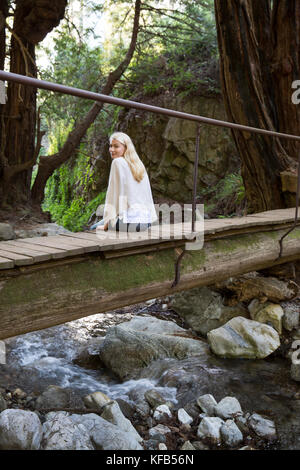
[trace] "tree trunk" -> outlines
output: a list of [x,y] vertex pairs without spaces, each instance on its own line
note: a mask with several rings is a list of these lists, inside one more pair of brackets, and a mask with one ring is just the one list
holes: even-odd
[[[44,197],[45,186],[48,179],[59,166],[66,162],[74,153],[78,147],[87,130],[95,120],[102,109],[104,105],[104,103],[97,102],[92,106],[87,114],[75,127],[71,132],[62,148],[57,154],[50,156],[42,156],[40,159],[38,171],[32,188],[32,201],[37,205],[41,204]],[[140,12],[141,4],[141,0],[136,0],[135,5],[135,13],[131,41],[130,45],[125,58],[121,63],[108,77],[106,83],[102,89],[100,94],[108,95],[111,93],[115,85],[122,75],[128,66],[133,56],[135,49],[138,35]]]
[[[25,203],[29,201],[31,196],[30,191],[32,168],[36,161],[39,149],[36,143],[36,88],[8,82],[7,102],[2,109],[2,120],[4,124],[1,135],[2,139],[2,173],[0,181],[1,206],[6,204],[15,206],[19,203]],[[52,0],[47,2],[39,0],[19,0],[16,5],[13,27],[11,33],[10,72],[30,76],[36,78],[37,72],[35,61],[35,47],[63,18],[67,0]],[[40,145],[40,140],[38,135],[37,144]]]
[[[229,121],[265,129],[283,132],[286,130],[278,127],[276,120],[278,112],[272,90],[273,83],[271,69],[268,65],[272,52],[270,4],[269,0],[215,0],[215,8],[220,56],[221,81],[226,109]],[[233,136],[241,158],[242,170],[249,210],[256,212],[286,207],[281,189],[280,172],[291,166],[295,165],[294,160],[287,153],[284,146],[277,138],[238,131],[233,131]],[[282,99],[287,99],[286,95]]]

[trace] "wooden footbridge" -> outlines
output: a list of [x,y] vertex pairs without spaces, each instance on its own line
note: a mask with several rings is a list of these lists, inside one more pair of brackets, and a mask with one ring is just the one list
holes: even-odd
[[110,236],[108,232],[83,232],[12,240],[0,242],[0,306],[1,322],[0,339],[59,324],[83,317],[199,286],[209,285],[229,277],[300,259],[300,223],[284,240],[282,256],[278,259],[280,238],[294,224],[295,208],[258,213],[238,218],[204,220],[204,244],[202,249],[187,250],[181,264],[180,281],[174,286],[174,265],[181,250],[185,249],[187,243],[198,243],[196,237],[203,235],[203,222],[195,222],[195,231],[191,232],[191,223],[153,226],[150,239],[147,231],[137,234]]

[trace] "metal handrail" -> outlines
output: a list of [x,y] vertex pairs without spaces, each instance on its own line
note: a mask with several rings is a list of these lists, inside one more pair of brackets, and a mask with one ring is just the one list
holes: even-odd
[[[192,232],[194,232],[195,207],[196,189],[196,177],[197,173],[196,160],[198,164],[199,142],[199,123],[229,128],[246,132],[249,132],[298,141],[300,141],[300,136],[282,133],[224,121],[191,114],[160,107],[114,97],[102,94],[67,86],[30,77],[0,70],[0,79],[48,90],[70,95],[103,103],[108,103],[128,108],[133,108],[158,114],[162,114],[172,117],[193,121],[198,123],[197,129],[196,148],[196,158],[194,168],[193,201],[192,222]],[[282,251],[282,240],[296,227],[298,216],[298,210],[300,187],[300,157],[299,155],[298,168],[298,175],[296,201],[296,207],[294,225],[287,233],[283,235],[279,241],[280,248],[279,255],[275,262],[281,257]],[[184,255],[184,251],[179,257],[175,265],[176,275],[175,280],[172,286],[173,288],[179,281],[179,263]]]

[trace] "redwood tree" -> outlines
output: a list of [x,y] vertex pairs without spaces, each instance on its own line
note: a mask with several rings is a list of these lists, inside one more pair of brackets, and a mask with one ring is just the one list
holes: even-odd
[[[215,9],[220,57],[221,83],[228,120],[237,123],[290,134],[299,134],[300,110],[291,100],[292,92],[292,82],[300,77],[299,59],[300,23],[300,0],[219,0],[215,0]],[[282,192],[280,174],[283,170],[295,168],[299,147],[295,142],[257,134],[238,131],[232,131],[235,142],[240,155],[242,166],[242,174],[245,186],[249,210],[257,212],[285,207],[287,203]]]

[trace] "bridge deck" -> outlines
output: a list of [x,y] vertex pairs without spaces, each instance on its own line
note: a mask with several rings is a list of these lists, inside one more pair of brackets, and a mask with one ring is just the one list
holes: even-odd
[[[201,222],[196,222],[194,234],[191,230],[191,222],[186,222],[182,224],[152,226],[150,234],[146,232],[128,234],[124,233],[114,234],[107,232],[82,232],[61,234],[56,236],[25,238],[0,242],[0,270],[9,269],[16,267],[28,265],[80,255],[87,253],[100,251],[107,258],[151,251],[159,245],[160,249],[169,248],[172,241],[178,245],[182,245],[194,237],[199,235],[203,226]],[[237,218],[217,219],[204,220],[204,241],[220,238],[224,238],[234,235],[281,229],[290,227],[293,223],[295,215],[295,208],[262,212]]]

